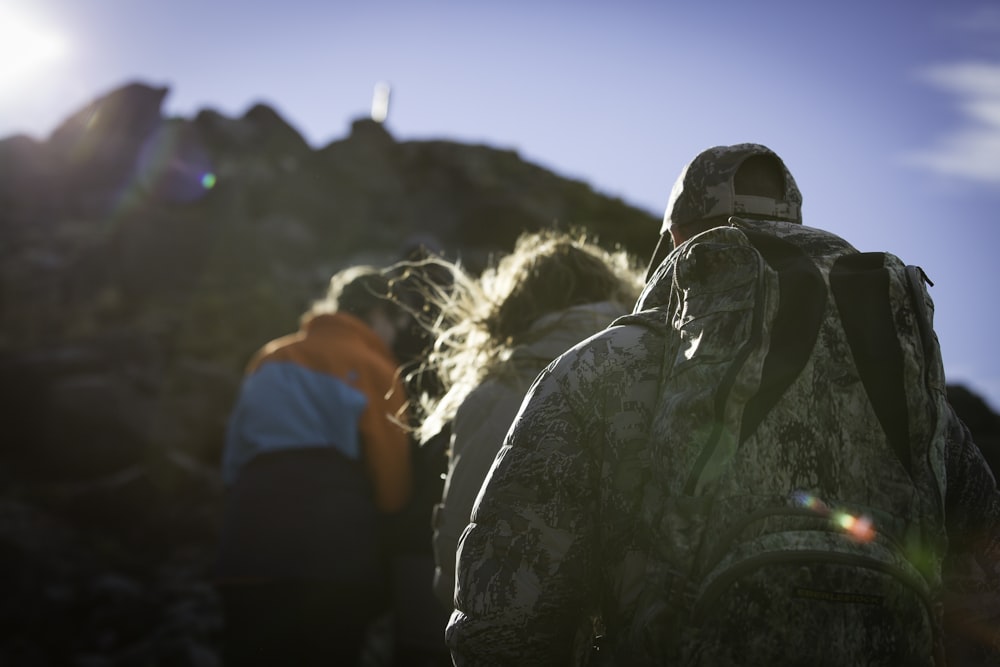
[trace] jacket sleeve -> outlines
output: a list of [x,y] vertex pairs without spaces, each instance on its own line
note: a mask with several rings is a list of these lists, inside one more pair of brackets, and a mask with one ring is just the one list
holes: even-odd
[[379,364],[373,368],[364,388],[368,403],[361,416],[359,426],[365,450],[365,464],[374,487],[376,507],[383,512],[395,512],[403,508],[410,498],[412,491],[412,461],[409,436],[404,426],[406,422],[405,407],[407,399],[405,389],[394,368],[387,364]]
[[445,634],[456,665],[557,665],[570,663],[578,628],[584,627],[589,617],[590,590],[596,579],[594,560],[599,500],[596,488],[600,465],[588,455],[589,447],[582,446],[586,433],[595,433],[596,425],[584,423],[580,400],[574,404],[572,387],[565,382],[578,354],[573,350],[540,375],[528,393],[481,490],[469,524],[459,541],[455,611]]
[[966,427],[955,415],[951,413],[947,429],[946,458],[947,491],[946,496],[946,521],[949,543],[949,552],[942,572],[945,639],[949,664],[1000,664],[1000,498],[994,477]]
[[965,424],[952,412],[949,416],[946,447],[946,471],[947,481],[946,504],[946,523],[949,541],[949,552],[970,555],[976,560],[995,591],[1000,595],[1000,495],[995,478]]

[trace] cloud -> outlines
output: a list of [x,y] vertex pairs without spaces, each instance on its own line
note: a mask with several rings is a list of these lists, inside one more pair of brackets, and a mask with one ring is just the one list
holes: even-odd
[[919,78],[931,85],[948,93],[957,98],[957,106],[962,118],[961,124],[938,140],[934,146],[904,156],[905,162],[943,174],[991,184],[1000,184],[1000,63],[985,62],[981,61],[932,66],[918,73]]

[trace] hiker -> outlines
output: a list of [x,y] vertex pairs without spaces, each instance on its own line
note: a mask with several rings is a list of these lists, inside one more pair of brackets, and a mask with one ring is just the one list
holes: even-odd
[[456,665],[552,665],[556,664],[691,665],[931,665],[942,661],[941,559],[968,553],[995,594],[1000,578],[1000,494],[982,456],[944,398],[944,380],[923,272],[884,253],[860,253],[832,233],[802,225],[800,192],[780,157],[763,145],[741,144],[704,150],[682,171],[674,186],[645,287],[632,313],[559,357],[533,383],[487,477],[459,545],[454,612],[445,635]]
[[302,316],[300,330],[264,345],[251,359],[228,426],[222,464],[223,480],[227,488],[216,575],[225,617],[223,654],[225,665],[278,665],[357,664],[369,624],[387,605],[386,575],[381,540],[382,520],[406,506],[412,487],[410,438],[404,426],[406,397],[391,348],[403,314],[388,297],[388,279],[372,266],[354,266],[333,275],[327,294]]
[[[389,559],[391,610],[387,621],[378,627],[382,631],[371,638],[375,649],[367,653],[380,655],[377,665],[399,667],[451,667],[451,658],[443,639],[443,630],[451,610],[439,603],[433,593],[434,560],[431,539],[431,519],[434,505],[440,500],[446,466],[446,440],[442,437],[433,442],[418,444],[413,439],[412,452],[414,486],[409,502],[387,522],[386,545]],[[443,248],[432,236],[418,235],[407,240],[398,262],[385,271],[390,279],[390,296],[407,314],[407,321],[396,340],[394,351],[401,364],[400,372],[409,396],[438,395],[442,389],[436,373],[425,363],[434,339],[427,327],[421,325],[421,318],[436,318],[435,305],[424,297],[432,285],[435,293],[448,293],[451,275],[444,267]],[[411,436],[418,425],[419,414],[411,408],[408,425]]]
[[432,442],[443,430],[451,435],[444,491],[434,512],[435,595],[450,613],[453,605],[455,554],[459,536],[468,523],[472,505],[529,385],[543,368],[566,349],[608,325],[614,319],[629,312],[641,288],[641,272],[625,251],[607,251],[581,234],[557,231],[541,231],[520,236],[513,251],[475,277],[456,264],[438,263],[454,276],[450,292],[431,291],[427,297],[441,315],[427,323],[437,342],[427,364],[438,373],[445,391],[441,396],[426,396],[422,406],[426,415],[417,431],[418,442]]

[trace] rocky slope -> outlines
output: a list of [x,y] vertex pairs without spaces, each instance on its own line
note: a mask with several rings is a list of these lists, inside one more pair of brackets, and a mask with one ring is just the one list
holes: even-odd
[[271,108],[258,104],[236,119],[205,109],[192,118],[166,118],[160,109],[169,90],[134,82],[110,92],[73,114],[43,142],[19,135],[0,140],[0,398],[6,431],[0,451],[0,575],[6,583],[0,609],[0,664],[213,664],[219,625],[217,602],[206,582],[220,501],[217,467],[225,421],[247,358],[262,342],[293,329],[302,310],[323,291],[331,272],[353,263],[391,264],[416,239],[431,239],[444,253],[474,269],[492,253],[505,252],[520,232],[558,225],[585,227],[607,246],[622,245],[645,255],[659,229],[654,216],[523,160],[515,152],[445,141],[399,142],[372,120],[358,120],[344,138],[315,150]]
[[[0,403],[5,431],[0,459],[0,663],[23,665],[215,665],[221,618],[207,577],[221,497],[217,466],[225,422],[247,358],[262,343],[295,327],[300,312],[322,291],[331,272],[357,262],[391,263],[416,239],[432,238],[448,255],[475,269],[491,254],[506,251],[520,232],[554,226],[583,226],[607,246],[621,245],[645,258],[659,231],[657,217],[523,160],[514,152],[444,141],[397,142],[380,124],[359,119],[344,139],[315,150],[272,109],[258,104],[236,119],[206,109],[193,118],[164,118],[161,109],[167,90],[133,82],[98,98],[66,120],[45,142],[18,135],[0,140]],[[956,401],[996,451],[1000,417],[962,388],[953,388]]]

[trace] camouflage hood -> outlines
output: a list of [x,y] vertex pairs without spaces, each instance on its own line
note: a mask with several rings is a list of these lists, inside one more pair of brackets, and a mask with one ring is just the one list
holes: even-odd
[[[694,158],[681,172],[674,184],[664,217],[661,233],[668,233],[671,227],[718,216],[745,215],[801,223],[802,196],[791,174],[779,156],[765,146],[751,142],[729,146],[718,146],[705,150]],[[737,194],[735,186],[736,172],[747,159],[756,156],[768,156],[779,162],[784,170],[784,199],[741,194]]]
[[[651,258],[647,272],[647,281],[673,245],[671,228],[701,221],[716,219],[720,225],[728,216],[738,216],[802,223],[802,196],[793,177],[784,162],[774,151],[760,144],[743,143],[729,146],[718,146],[702,151],[683,169],[674,183],[661,228],[661,236]],[[754,167],[741,173],[741,167],[751,158],[763,158],[772,164],[762,170]],[[762,187],[758,181],[764,173],[769,175],[766,186]],[[773,179],[780,173],[780,184]]]

